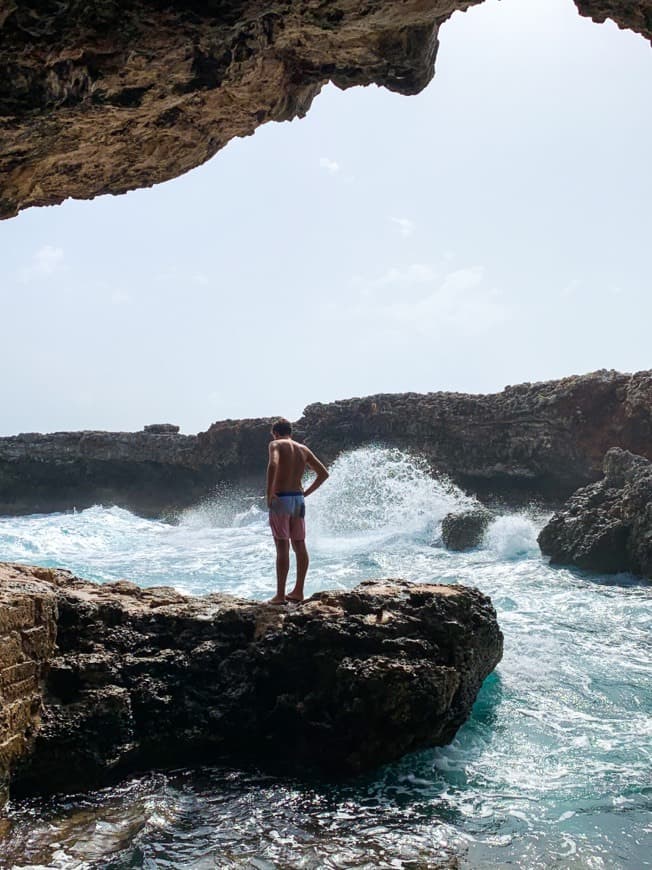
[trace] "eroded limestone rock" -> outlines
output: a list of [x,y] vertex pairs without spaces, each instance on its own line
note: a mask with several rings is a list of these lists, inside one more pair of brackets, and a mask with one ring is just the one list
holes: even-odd
[[125,581],[97,586],[59,570],[42,582],[43,570],[0,564],[0,589],[14,593],[23,583],[25,600],[47,599],[51,613],[58,612],[56,650],[45,649],[39,692],[33,684],[27,697],[40,709],[41,727],[26,726],[29,735],[1,768],[15,796],[98,786],[134,770],[211,762],[226,756],[253,759],[260,765],[303,771],[319,769],[332,776],[366,770],[421,747],[448,743],[468,716],[480,686],[502,657],[502,637],[490,600],[476,590],[458,586],[419,585],[397,580],[365,582],[350,592],[322,592],[299,607],[276,607],[216,594],[193,599],[168,588],[144,589]]
[[553,517],[540,533],[538,540],[542,551],[551,557],[551,563],[572,565],[604,573],[627,571],[652,578],[652,464],[649,460],[615,447],[606,454],[604,462],[604,478],[597,483],[577,491]]
[[[322,86],[330,80],[340,87],[374,83],[404,94],[418,93],[432,79],[440,26],[457,10],[465,10],[482,0],[309,0],[299,3],[252,0],[169,0],[165,3],[142,0],[59,0],[55,3],[38,3],[33,0],[0,0],[0,219],[29,206],[58,203],[67,197],[86,198],[148,186],[177,176],[206,161],[235,137],[250,135],[262,123],[304,116]],[[603,22],[607,17],[652,39],[652,0],[575,0],[581,13]]]
[[0,565],[0,807],[6,799],[10,772],[17,760],[25,756],[41,722],[43,687],[48,664],[53,655],[57,621],[56,594],[51,586],[39,578],[52,576],[47,569],[24,569]]

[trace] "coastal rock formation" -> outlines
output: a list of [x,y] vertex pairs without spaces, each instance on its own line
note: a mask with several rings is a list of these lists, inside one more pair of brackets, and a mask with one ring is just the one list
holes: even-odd
[[541,531],[538,540],[542,551],[551,557],[551,563],[572,565],[605,573],[626,571],[652,578],[652,464],[649,460],[615,447],[606,454],[604,462],[604,478],[597,483],[577,491]]
[[[433,76],[440,26],[457,10],[465,10],[482,0],[348,0],[262,3],[257,0],[170,0],[164,2],[96,0],[43,3],[0,0],[0,218],[10,217],[29,206],[58,203],[67,197],[89,198],[106,193],[119,193],[171,179],[206,161],[233,138],[252,134],[260,124],[304,116],[321,87],[330,80],[341,88],[373,82],[406,95],[421,91]],[[652,39],[652,0],[575,0],[580,12],[599,21],[609,18]]]
[[67,510],[101,504],[114,504],[132,509],[145,516],[158,516],[194,503],[207,495],[220,478],[220,468],[196,461],[197,437],[170,433],[145,431],[137,433],[86,431],[45,434],[29,433],[0,439],[0,513],[15,515]]
[[[579,487],[597,481],[602,475],[602,458],[615,445],[652,459],[652,371],[624,374],[602,370],[592,374],[548,382],[511,386],[494,395],[468,395],[455,393],[385,394],[309,406],[295,426],[297,435],[329,463],[344,451],[375,444],[397,447],[425,458],[435,474],[446,474],[458,485],[481,496],[497,495],[513,501],[534,497],[561,501]],[[238,482],[262,493],[271,419],[220,421],[198,435],[88,432],[20,435],[0,439],[0,514],[19,514],[87,507],[97,503],[114,504],[154,516],[173,512],[211,495],[219,484]]]
[[43,689],[47,667],[54,653],[57,611],[54,591],[39,580],[40,576],[48,576],[49,572],[44,569],[16,570],[0,565],[0,807],[7,798],[9,773],[17,760],[25,756],[40,725]]
[[[70,573],[0,563],[0,593],[18,615],[3,627],[0,675],[12,674],[18,660],[32,674],[30,684],[12,681],[13,695],[25,713],[1,720],[12,746],[0,755],[0,774],[16,796],[96,787],[135,770],[211,762],[226,757],[252,759],[258,764],[298,771],[318,769],[330,775],[351,774],[382,764],[421,747],[446,744],[467,718],[482,683],[502,657],[502,636],[490,600],[476,590],[459,586],[420,585],[398,580],[369,581],[348,592],[321,592],[299,607],[276,607],[217,594],[191,599],[169,588],[143,589],[127,581],[98,585],[74,578]],[[37,630],[45,640],[37,649],[23,639],[20,653],[17,637]],[[56,648],[52,652],[53,624],[56,628]]]
[[445,393],[380,395],[307,407],[297,426],[307,442],[330,460],[343,450],[375,443],[397,446],[425,457],[435,471],[449,475],[459,486],[479,494],[504,494],[513,498],[519,493],[553,499],[565,498],[580,486],[599,480],[605,452],[616,445],[652,459],[652,369],[631,375],[602,370],[588,375],[568,377],[560,380],[506,387],[500,394],[472,395]]
[[480,508],[457,513],[450,513],[445,516],[442,522],[442,537],[444,544],[449,550],[462,551],[477,547],[482,541],[485,532],[494,515],[488,510]]

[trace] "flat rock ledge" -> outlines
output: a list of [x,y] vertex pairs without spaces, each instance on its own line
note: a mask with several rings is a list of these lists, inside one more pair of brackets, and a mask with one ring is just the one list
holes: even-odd
[[65,571],[0,563],[0,786],[15,797],[99,787],[136,771],[237,759],[288,772],[316,771],[335,777],[361,772],[423,747],[447,744],[468,716],[483,681],[501,659],[503,640],[490,599],[473,588],[414,584],[399,580],[367,581],[349,592],[321,592],[300,606],[275,607],[218,594],[191,598],[165,587],[143,589],[127,581],[100,585],[82,580]]
[[553,517],[540,533],[538,541],[543,553],[550,556],[552,563],[573,565],[603,573],[630,572],[652,579],[652,463],[647,459],[619,448],[611,448],[604,458],[604,477],[601,481],[578,490]]

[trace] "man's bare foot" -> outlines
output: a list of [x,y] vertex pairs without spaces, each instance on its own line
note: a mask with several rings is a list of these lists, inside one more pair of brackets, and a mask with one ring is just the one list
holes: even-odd
[[287,602],[286,601],[285,597],[280,597],[276,594],[273,598],[269,599],[266,603],[273,605],[283,605]]
[[297,604],[301,604],[304,600],[303,597],[299,597],[288,594],[285,598],[286,602]]

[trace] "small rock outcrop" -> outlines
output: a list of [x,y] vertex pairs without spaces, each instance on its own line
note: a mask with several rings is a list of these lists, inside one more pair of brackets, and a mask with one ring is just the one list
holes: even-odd
[[180,426],[173,424],[164,423],[160,424],[150,424],[144,426],[143,431],[148,434],[159,435],[177,435],[180,430]]
[[538,540],[543,553],[550,556],[552,563],[572,565],[604,573],[628,572],[652,578],[652,463],[645,458],[614,447],[606,454],[604,462],[604,478],[599,482],[577,491],[541,531]]
[[[419,585],[396,580],[366,582],[349,592],[322,592],[298,607],[277,607],[217,594],[191,599],[169,588],[144,589],[125,581],[99,585],[74,578],[70,573],[0,563],[0,592],[13,614],[0,639],[0,672],[21,714],[10,715],[3,696],[3,741],[0,753],[0,781],[9,782],[13,796],[93,788],[135,771],[244,757],[262,766],[298,771],[319,770],[330,775],[346,775],[369,769],[421,747],[446,744],[467,718],[483,681],[502,658],[502,636],[490,600],[478,591],[460,586]],[[44,638],[37,651],[25,637]],[[29,683],[18,680],[16,669],[22,667]]]
[[[263,123],[303,117],[323,85],[330,80],[341,88],[373,83],[407,95],[420,92],[433,76],[440,27],[457,10],[464,11],[482,0],[371,0],[362,4],[351,0],[306,0],[300,3],[248,0],[169,0],[165,2],[94,0],[44,3],[0,1],[0,220],[30,206],[58,203],[67,197],[86,198],[144,187],[181,175],[209,159],[233,138],[250,135]],[[602,22],[607,18],[652,38],[652,0],[575,0],[580,12]]]
[[486,530],[493,517],[492,513],[488,510],[483,508],[478,508],[457,513],[450,513],[445,516],[442,522],[442,539],[447,549],[455,551],[462,551],[471,549],[480,545]]

